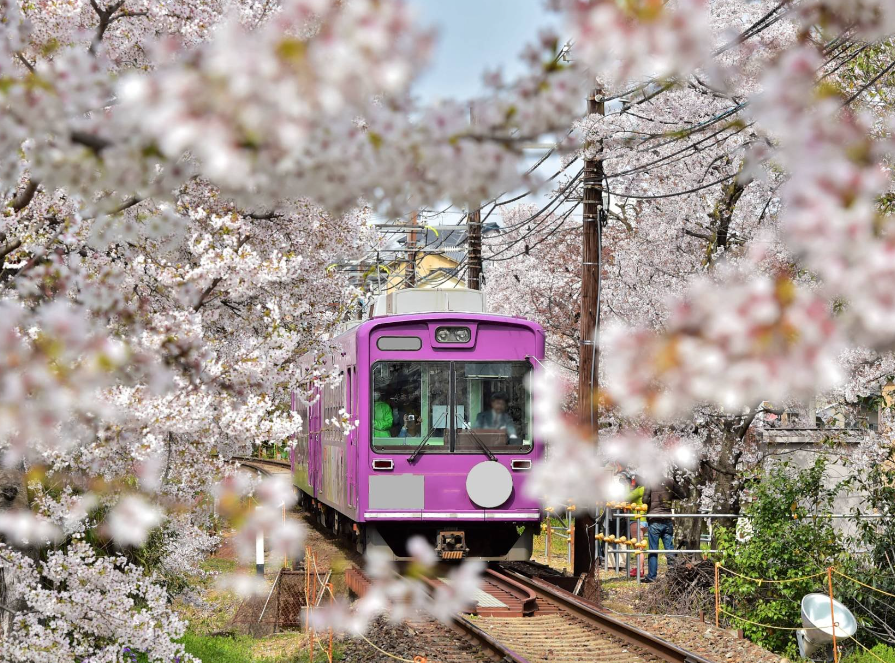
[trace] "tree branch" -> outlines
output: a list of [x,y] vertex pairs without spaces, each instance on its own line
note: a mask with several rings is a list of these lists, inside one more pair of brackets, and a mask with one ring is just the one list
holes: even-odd
[[[202,293],[193,310],[197,312],[203,305],[207,303],[209,297],[215,288],[223,279],[223,277],[216,277]],[[246,235],[239,240],[236,247],[237,254],[244,244],[249,240],[249,236]]]
[[99,136],[81,131],[71,131],[70,138],[74,143],[82,145],[89,148],[98,155],[105,149],[113,144],[112,142]]
[[133,196],[129,198],[119,206],[109,213],[110,215],[114,215],[126,210],[138,204],[144,200],[143,198]]
[[24,189],[15,196],[9,204],[13,211],[18,212],[25,208],[32,200],[40,184],[39,180],[30,179],[29,180]]
[[722,469],[714,465],[706,459],[701,459],[700,463],[708,467],[712,470],[718,473],[734,477],[738,476],[735,471],[730,471]]
[[271,210],[272,211],[257,213],[243,213],[243,216],[250,218],[254,220],[270,220],[284,217],[281,213]]
[[97,32],[89,49],[90,54],[95,55],[98,46],[101,42],[105,33],[112,21],[113,14],[124,5],[125,0],[119,0],[113,4],[106,8],[102,8],[97,4],[96,0],[90,0],[91,5],[99,18],[99,24],[97,28]]
[[1,247],[0,248],[0,262],[10,253],[14,251],[19,248],[22,244],[21,240],[16,239]]
[[704,240],[708,242],[714,242],[714,236],[705,233],[701,233],[684,228],[683,230],[684,234]]
[[36,74],[35,67],[26,59],[21,51],[17,51],[16,54],[17,57],[24,66],[28,69],[31,74]]
[[204,305],[214,289],[222,280],[222,277],[216,277],[202,293],[198,301],[194,307],[194,311],[198,311]]
[[116,21],[123,18],[144,17],[149,17],[149,13],[145,11],[131,11],[125,10],[120,12],[114,16],[110,19],[109,24],[110,25]]

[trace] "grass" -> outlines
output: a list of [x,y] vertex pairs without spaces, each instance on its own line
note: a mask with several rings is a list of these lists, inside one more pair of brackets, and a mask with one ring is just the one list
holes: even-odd
[[[241,601],[233,592],[217,590],[214,586],[216,576],[193,578],[190,584],[193,590],[198,592],[209,607],[201,608],[186,602],[180,598],[175,599],[175,606],[180,614],[188,620],[192,632],[199,634],[221,631],[227,627]],[[238,566],[235,560],[216,557],[210,557],[202,562],[201,567],[206,572],[217,574],[234,572]]]
[[[192,655],[206,663],[308,663],[308,655],[305,638],[300,633],[285,633],[258,640],[248,636],[206,635],[189,632],[181,640],[187,653]],[[342,661],[343,655],[339,643],[334,643],[333,661]],[[318,649],[313,663],[322,663],[328,660],[324,653]],[[147,656],[140,654],[136,656],[136,663],[148,663]]]
[[[565,569],[568,565],[568,544],[567,540],[558,535],[568,533],[564,531],[559,532],[553,531],[551,538],[550,553],[551,551],[550,564],[551,566],[558,569]],[[533,544],[533,559],[546,563],[546,530],[541,530],[541,532],[534,537]],[[555,517],[551,517],[550,522],[553,528],[564,527],[563,521]]]
[[201,567],[205,572],[226,573],[231,573],[237,570],[238,566],[237,562],[235,560],[218,557],[208,557],[201,563]]
[[841,663],[880,663],[880,659],[886,663],[895,663],[895,648],[882,644],[878,644],[870,650],[874,655],[868,653],[862,649],[858,648],[856,652],[843,659]]

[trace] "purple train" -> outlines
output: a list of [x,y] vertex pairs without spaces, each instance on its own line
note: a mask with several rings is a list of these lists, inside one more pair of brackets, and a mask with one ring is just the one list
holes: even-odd
[[[334,339],[339,355],[326,358],[327,370],[339,370],[341,384],[311,390],[311,404],[293,391],[292,408],[301,414],[305,423],[292,452],[293,477],[304,507],[316,510],[321,523],[339,534],[353,537],[359,551],[377,548],[401,560],[408,556],[405,543],[411,535],[424,535],[442,559],[529,560],[533,537],[540,524],[539,504],[521,490],[529,470],[543,452],[542,444],[533,438],[531,397],[525,382],[544,357],[545,336],[541,326],[520,318],[484,313],[483,297],[478,291],[409,289],[383,295],[371,306],[370,318]],[[346,435],[338,421],[343,408],[358,425]]]

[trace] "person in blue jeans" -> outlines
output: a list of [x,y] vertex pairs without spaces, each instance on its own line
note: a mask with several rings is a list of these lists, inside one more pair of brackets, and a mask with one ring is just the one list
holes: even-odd
[[[672,512],[672,504],[675,499],[684,499],[689,493],[677,482],[670,478],[662,481],[660,485],[654,488],[647,487],[644,492],[643,502],[648,505],[647,521],[648,525],[648,544],[650,550],[658,550],[660,539],[666,550],[673,550],[673,519],[668,517]],[[648,573],[642,582],[653,582],[657,579],[658,567],[658,553],[648,553]],[[672,556],[668,555],[668,563],[672,565]]]
[[[666,551],[673,549],[673,533],[674,529],[672,519],[648,519],[648,544],[650,550],[658,550],[660,539]],[[658,571],[658,553],[649,553],[648,558],[648,572],[646,578],[642,580],[648,582],[652,582],[656,580]],[[669,554],[669,566],[673,563]]]

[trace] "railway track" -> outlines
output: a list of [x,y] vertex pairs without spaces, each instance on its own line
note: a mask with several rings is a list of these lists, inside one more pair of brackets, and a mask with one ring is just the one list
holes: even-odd
[[480,627],[490,631],[494,637],[505,643],[513,645],[531,660],[570,661],[592,661],[619,663],[647,661],[659,661],[663,663],[714,663],[700,655],[686,650],[648,632],[614,618],[577,596],[535,576],[530,577],[519,572],[520,564],[513,564],[513,570],[498,568],[497,573],[535,594],[537,608],[531,617],[522,619],[484,618],[480,620]]
[[[515,570],[489,569],[484,576],[477,604],[453,618],[450,627],[467,641],[477,645],[490,659],[510,663],[533,663],[537,661],[615,663],[714,663],[707,659],[642,630],[613,618],[580,598],[536,577],[528,577],[518,571],[520,565],[513,564]],[[370,582],[359,569],[350,569],[346,574],[347,585],[358,595],[362,595]],[[413,627],[430,632],[441,626],[424,622],[412,622]],[[443,655],[434,660],[453,660]]]
[[291,471],[291,464],[287,461],[282,461],[252,457],[234,456],[232,460],[238,461],[240,465],[253,469],[261,474],[266,475]]
[[[476,604],[461,614],[455,615],[447,628],[484,654],[484,658],[507,663],[533,663],[537,661],[615,663],[715,663],[700,655],[686,650],[648,632],[616,619],[579,597],[539,577],[551,575],[552,570],[534,563],[511,563],[486,570]],[[425,642],[441,653],[436,660],[451,663],[470,660],[470,652],[451,651],[451,636],[442,624],[426,619],[409,621],[410,628],[416,630]],[[242,465],[266,475],[290,470],[289,462],[249,457],[234,457]],[[362,595],[370,583],[359,569],[353,568],[345,572],[346,583],[355,594]]]

